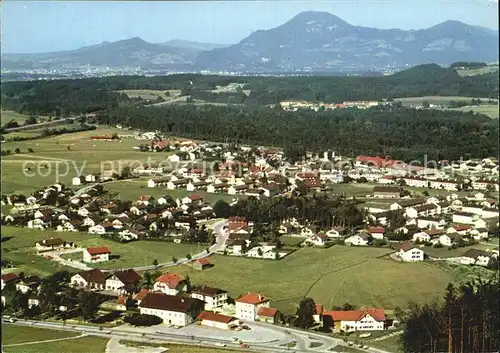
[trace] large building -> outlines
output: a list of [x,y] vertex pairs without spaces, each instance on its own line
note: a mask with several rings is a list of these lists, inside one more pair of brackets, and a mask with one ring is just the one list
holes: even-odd
[[227,301],[227,291],[222,290],[217,288],[213,288],[204,285],[191,289],[191,297],[201,300],[205,302],[204,308],[209,311],[215,309],[213,308],[221,307],[225,305]]
[[203,312],[204,302],[198,299],[169,295],[161,293],[148,293],[144,298],[139,305],[140,313],[141,314],[155,315],[161,318],[165,324],[179,326],[185,326],[193,322],[202,310]]
[[323,325],[327,327],[331,327],[336,331],[352,332],[357,331],[367,331],[384,330],[385,322],[385,313],[384,309],[363,309],[361,310],[339,311],[328,311],[323,313]]
[[262,307],[270,307],[269,299],[263,296],[262,294],[250,292],[235,300],[236,306],[236,317],[243,320],[249,320],[253,321],[257,320],[258,316],[259,309]]

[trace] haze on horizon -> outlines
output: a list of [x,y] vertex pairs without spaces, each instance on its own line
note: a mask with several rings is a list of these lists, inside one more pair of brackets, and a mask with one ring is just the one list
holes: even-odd
[[276,1],[136,2],[97,2],[8,1],[2,3],[2,53],[34,53],[70,50],[107,41],[115,41],[135,37],[139,37],[151,43],[160,43],[175,39],[181,39],[199,42],[223,44],[235,44],[256,30],[276,28],[302,11],[323,11],[332,13],[353,25],[380,28],[420,29],[429,27],[448,20],[456,20],[472,25],[498,30],[497,1],[420,1],[410,0],[399,2],[389,0],[307,2]]

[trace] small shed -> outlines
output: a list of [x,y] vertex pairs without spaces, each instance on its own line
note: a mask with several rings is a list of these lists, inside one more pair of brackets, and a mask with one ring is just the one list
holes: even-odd
[[194,269],[202,271],[200,270],[203,270],[212,267],[213,265],[209,260],[205,258],[201,258],[194,261],[192,266],[193,266]]

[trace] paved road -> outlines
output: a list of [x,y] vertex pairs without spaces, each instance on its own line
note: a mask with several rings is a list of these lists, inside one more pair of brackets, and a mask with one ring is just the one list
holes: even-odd
[[[153,270],[162,267],[172,267],[191,262],[198,259],[207,257],[223,248],[227,240],[229,233],[223,228],[227,224],[227,220],[218,221],[214,226],[214,232],[216,235],[216,243],[208,248],[208,252],[205,250],[199,253],[192,255],[192,259],[182,258],[175,262],[171,262],[159,263],[158,266],[151,265],[134,267],[133,270],[140,271]],[[99,267],[90,267],[83,263],[62,258],[61,255],[73,253],[82,251],[83,249],[79,248],[77,249],[68,249],[45,252],[44,255],[53,257],[53,261],[56,261],[63,265],[85,271]],[[131,267],[120,269],[115,269],[115,271],[131,269]],[[84,188],[78,191],[82,193]]]
[[[30,326],[76,332],[83,334],[93,335],[115,339],[124,339],[136,341],[153,342],[157,341],[214,347],[224,345],[228,348],[241,349],[240,345],[231,341],[207,337],[196,337],[179,334],[167,334],[156,332],[149,332],[142,328],[126,328],[121,327],[113,328],[103,328],[102,331],[99,327],[79,325],[64,325],[63,323],[45,322],[30,320],[19,320],[13,323],[3,320],[3,324]],[[298,345],[289,349],[278,345],[284,341],[272,343],[268,342],[264,343],[253,342],[249,344],[250,348],[243,349],[244,351],[279,352],[285,352],[292,351],[298,353],[308,353],[312,352],[325,353],[332,353],[331,348],[338,345],[346,345],[343,341],[322,335],[266,324],[262,324],[268,329],[275,331],[289,331],[290,341],[296,341]],[[309,348],[307,344],[311,341],[310,336],[323,343],[322,346],[315,348]],[[385,351],[371,348],[363,351],[371,353],[390,353]]]

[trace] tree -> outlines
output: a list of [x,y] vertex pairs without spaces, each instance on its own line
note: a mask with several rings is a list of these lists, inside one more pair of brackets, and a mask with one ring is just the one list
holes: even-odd
[[83,320],[87,320],[91,319],[95,317],[98,311],[99,307],[99,301],[96,294],[92,292],[83,291],[78,294],[78,300],[81,311],[80,315]]
[[217,217],[222,218],[228,218],[231,214],[231,206],[226,202],[222,200],[218,200],[214,205],[213,208],[213,212],[215,213]]
[[296,326],[303,329],[308,329],[314,325],[314,316],[316,312],[316,306],[314,300],[311,298],[305,298],[301,300],[297,309],[295,325]]
[[132,175],[131,171],[129,166],[122,167],[120,177],[123,179],[127,179],[131,177]]
[[422,107],[426,109],[430,107],[430,105],[428,101],[423,101],[422,103]]
[[133,315],[129,315],[124,318],[124,322],[131,324],[129,325],[138,326],[153,326],[161,324],[164,321],[159,317],[154,315],[142,314],[131,314]]
[[192,259],[192,255],[191,254],[187,254],[186,257],[189,261],[190,260]]
[[157,259],[154,259],[152,264],[154,264],[152,265],[156,268],[158,265],[159,264]]
[[13,151],[17,154],[19,154],[21,152],[19,148],[17,148]]
[[25,120],[24,125],[27,126],[25,125],[30,125],[37,124],[37,120],[35,116],[30,116]]
[[150,272],[148,271],[146,271],[143,276],[142,282],[142,286],[148,289],[152,289],[154,282],[153,278]]
[[176,257],[172,257],[172,261],[173,263],[177,263],[178,259]]
[[28,153],[32,153],[35,151],[31,148],[28,148],[27,151]]
[[355,307],[349,303],[344,303],[342,307],[342,310],[345,311],[350,311],[355,309]]

